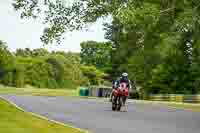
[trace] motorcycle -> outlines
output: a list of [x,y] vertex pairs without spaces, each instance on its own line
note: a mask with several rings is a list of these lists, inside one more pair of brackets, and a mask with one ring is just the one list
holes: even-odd
[[127,110],[126,101],[129,93],[127,84],[125,83],[120,83],[120,85],[113,91],[112,102],[112,109],[113,111],[118,110],[116,111],[121,111],[121,108],[122,106],[126,108],[126,112]]

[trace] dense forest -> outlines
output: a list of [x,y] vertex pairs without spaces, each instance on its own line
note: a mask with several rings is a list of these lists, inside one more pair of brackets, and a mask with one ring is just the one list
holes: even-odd
[[[103,83],[102,77],[111,79],[117,77],[122,72],[127,71],[131,80],[135,84],[137,89],[144,94],[157,94],[161,93],[166,94],[195,94],[200,93],[200,21],[200,11],[199,0],[79,0],[75,1],[70,4],[66,1],[60,0],[53,1],[49,0],[42,5],[48,8],[41,7],[39,2],[27,0],[15,0],[13,5],[16,10],[21,12],[21,18],[36,18],[45,13],[44,22],[49,26],[44,29],[44,33],[40,40],[46,45],[55,42],[60,43],[64,32],[82,29],[88,24],[93,23],[102,18],[111,17],[112,19],[110,23],[104,23],[104,27],[106,32],[105,37],[109,42],[99,42],[89,41],[81,43],[82,50],[80,54],[66,53],[53,53],[43,52],[41,56],[39,50],[19,50],[15,53],[10,53],[1,42],[1,60],[0,64],[4,69],[1,73],[7,72],[6,76],[0,81],[5,84],[20,86],[25,83],[41,87],[45,86],[60,87],[69,87],[71,83],[82,84],[88,83],[93,84]],[[99,81],[91,79],[94,75],[100,79]],[[90,73],[91,71],[97,72],[97,74]],[[36,80],[42,81],[39,84]]]
[[0,83],[8,86],[19,87],[24,87],[28,85],[35,87],[42,88],[61,88],[74,89],[81,85],[90,85],[90,84],[94,85],[103,84],[103,80],[102,77],[106,75],[101,71],[92,66],[86,66],[80,64],[80,58],[79,53],[73,53],[61,51],[54,52],[56,51],[49,52],[45,49],[41,48],[32,50],[28,48],[24,49],[17,49],[16,52],[10,52],[3,41],[0,41]]

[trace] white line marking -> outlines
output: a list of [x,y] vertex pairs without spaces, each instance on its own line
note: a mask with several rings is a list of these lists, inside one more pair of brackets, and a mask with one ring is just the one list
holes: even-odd
[[36,117],[42,119],[55,123],[66,127],[72,128],[79,131],[87,133],[91,133],[89,131],[75,127],[75,126],[70,125],[57,121],[56,121],[52,119],[50,119],[46,117],[39,115],[35,113],[26,111],[22,108],[20,107],[10,100],[2,97],[1,95],[0,97],[1,99],[7,102],[8,102],[19,110],[23,112],[30,113],[31,115]]

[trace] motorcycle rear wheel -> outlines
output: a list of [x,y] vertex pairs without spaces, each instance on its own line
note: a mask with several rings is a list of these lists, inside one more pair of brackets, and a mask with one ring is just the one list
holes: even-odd
[[117,103],[118,107],[117,105],[117,111],[120,111],[121,110],[122,102],[122,98],[120,97],[118,97],[118,105]]

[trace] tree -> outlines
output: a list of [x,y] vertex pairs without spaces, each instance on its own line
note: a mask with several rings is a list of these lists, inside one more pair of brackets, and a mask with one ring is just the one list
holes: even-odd
[[11,72],[13,69],[14,62],[14,58],[11,52],[9,52],[8,47],[7,49],[6,43],[0,40],[0,82],[1,82],[7,85],[12,85],[12,81],[13,77],[11,73]]
[[104,80],[103,82],[103,77],[106,76],[102,71],[100,71],[93,66],[81,66],[81,69],[83,73],[83,75],[87,77],[89,81],[89,85],[98,85],[103,84]]
[[[64,65],[61,61],[60,59],[59,61],[59,58],[63,58],[64,57],[59,57],[58,55],[55,57],[48,57],[48,59],[46,61],[51,65],[53,69],[52,74],[52,76],[58,84],[60,83],[61,85],[63,78],[64,80]],[[63,59],[62,60],[63,62]]]
[[[129,13],[135,10],[139,12],[143,15],[145,15],[143,11],[148,11],[148,8],[142,8],[145,7],[150,7],[154,6],[158,9],[161,16],[162,30],[168,28],[168,26],[173,25],[175,19],[183,21],[191,21],[192,15],[197,21],[199,16],[198,0],[187,0],[183,2],[175,0],[79,0],[71,2],[67,2],[62,0],[44,0],[43,3],[36,0],[16,0],[13,2],[13,6],[16,10],[21,12],[21,18],[29,18],[31,17],[36,18],[45,13],[44,22],[49,26],[44,30],[44,34],[41,38],[42,41],[47,44],[53,42],[53,39],[59,40],[64,32],[69,31],[75,30],[85,27],[83,26],[89,23],[94,22],[99,18],[111,15],[114,17],[120,14],[125,9],[130,11]],[[153,13],[151,10],[149,14]],[[138,9],[142,9],[141,11]]]
[[32,50],[32,56],[45,56],[49,54],[49,53],[46,49],[42,48],[39,48]]
[[81,51],[80,55],[81,59],[81,62],[86,65],[93,65],[97,67],[98,68],[102,68],[107,66],[110,65],[111,61],[111,54],[112,46],[111,44],[106,42],[107,43],[100,43],[93,41],[89,41],[85,42],[82,42],[81,45]]
[[[112,57],[113,69],[120,71],[129,71],[130,75],[133,80],[136,79],[137,83],[144,88],[145,92],[143,93],[157,93],[161,92],[174,93],[195,93],[197,92],[191,82],[195,80],[190,75],[192,63],[193,50],[191,50],[194,43],[193,42],[196,32],[199,32],[193,28],[198,26],[198,22],[192,22],[193,19],[199,15],[192,18],[188,14],[197,13],[196,10],[191,11],[186,9],[191,9],[191,6],[195,7],[194,3],[187,2],[183,3],[176,1],[162,0],[159,7],[157,2],[145,1],[138,5],[137,4],[128,8],[121,8],[117,15],[116,14],[111,25],[107,25],[107,32],[106,37],[111,40],[116,49]],[[152,85],[159,86],[159,92],[155,92],[154,90],[150,90]],[[166,68],[173,64],[172,71]],[[174,51],[175,53],[172,54],[168,53]],[[167,53],[165,48],[169,48]],[[168,91],[167,88],[173,89]],[[155,77],[162,75],[163,77]],[[156,80],[159,82],[151,82]],[[171,56],[166,56],[165,54],[169,55]],[[159,73],[157,72],[162,72],[163,74]],[[169,87],[165,86],[169,85]]]
[[23,49],[19,48],[20,49],[17,49],[15,54],[16,56],[20,56],[27,57],[32,56],[32,54],[33,54],[31,49],[27,48]]
[[4,68],[9,69],[11,67],[12,63],[13,56],[12,55],[8,49],[5,42],[4,42],[0,40],[0,67],[6,67]]
[[15,87],[20,88],[24,87],[25,85],[25,69],[23,65],[17,65],[17,66],[14,71],[14,83]]
[[[110,24],[106,24],[107,30],[106,38],[110,39],[114,51],[112,51],[111,61],[113,69],[117,74],[113,73],[114,76],[123,71],[128,71],[133,81],[134,79],[142,88],[143,94],[148,93],[182,93],[193,94],[199,92],[199,72],[197,69],[199,65],[199,51],[200,15],[199,0],[186,0],[182,1],[172,0],[96,0],[79,0],[75,1],[70,4],[60,0],[52,1],[50,0],[45,3],[46,8],[45,22],[49,27],[46,28],[41,39],[45,44],[51,43],[55,40],[59,42],[64,32],[76,30],[83,28],[87,24],[95,22],[99,18],[111,15],[114,21]],[[44,11],[37,1],[23,0],[16,0],[14,3],[14,7],[21,12],[22,17],[36,17]],[[96,65],[94,59],[87,57],[87,58],[92,60],[87,61]]]
[[53,43],[55,39],[58,43],[59,43],[62,36],[64,32],[78,30],[83,28],[89,23],[94,22],[100,17],[106,16],[110,14],[116,14],[119,8],[124,7],[128,4],[132,5],[136,3],[135,1],[117,0],[107,0],[103,1],[99,0],[79,0],[71,2],[67,1],[59,0],[53,1],[55,0],[49,0],[43,3],[40,2],[35,0],[15,0],[13,4],[14,9],[21,12],[21,18],[36,18],[43,14],[44,15],[45,13],[44,20],[44,24],[45,22],[48,26],[44,29],[44,33],[41,39],[44,43],[45,44]]

